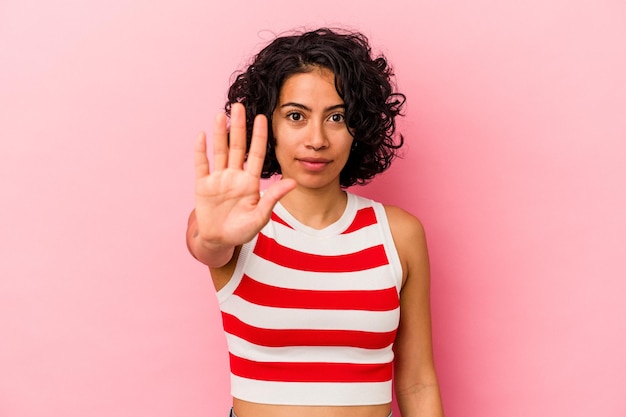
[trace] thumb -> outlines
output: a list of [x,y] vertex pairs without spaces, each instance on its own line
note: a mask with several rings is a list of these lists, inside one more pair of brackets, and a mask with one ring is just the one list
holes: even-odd
[[297,182],[293,179],[281,179],[281,180],[272,184],[266,189],[258,203],[257,208],[262,212],[268,215],[279,200],[289,192],[296,188]]

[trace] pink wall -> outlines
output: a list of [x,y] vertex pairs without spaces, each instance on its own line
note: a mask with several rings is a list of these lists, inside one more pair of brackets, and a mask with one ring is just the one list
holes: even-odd
[[229,404],[226,353],[213,291],[204,269],[187,255],[183,237],[187,214],[192,204],[192,143],[197,131],[210,128],[212,116],[221,106],[229,77],[271,34],[298,25],[344,24],[362,29],[394,61],[401,89],[409,96],[407,116],[401,123],[409,145],[408,153],[389,173],[361,192],[407,208],[422,217],[429,234],[432,262],[435,351],[447,416],[626,416],[624,340],[626,329],[624,246],[626,201],[624,156],[626,152],[626,7],[624,2],[572,0],[505,2],[495,0],[378,2],[322,0],[302,5],[273,0],[235,7],[232,2],[119,0],[47,2],[4,0],[0,5],[0,329],[0,417],[79,416],[224,416]]

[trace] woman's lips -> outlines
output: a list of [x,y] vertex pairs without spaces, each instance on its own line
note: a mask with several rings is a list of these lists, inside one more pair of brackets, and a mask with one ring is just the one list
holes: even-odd
[[320,158],[298,158],[298,162],[308,170],[313,171],[319,171],[324,169],[331,161],[326,159]]

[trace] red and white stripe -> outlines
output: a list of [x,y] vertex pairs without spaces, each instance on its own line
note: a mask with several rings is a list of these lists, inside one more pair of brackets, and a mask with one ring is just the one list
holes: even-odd
[[234,275],[229,282],[218,294],[230,354],[232,395],[248,401],[277,404],[324,405],[357,405],[387,403],[391,401],[392,347],[399,319],[399,296],[401,269],[382,205],[349,193],[348,205],[344,214],[338,222],[322,230],[309,228],[299,223],[280,204],[276,207],[271,220],[258,236],[242,248]]

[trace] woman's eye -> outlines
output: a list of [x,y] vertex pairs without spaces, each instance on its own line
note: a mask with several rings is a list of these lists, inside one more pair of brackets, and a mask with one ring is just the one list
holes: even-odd
[[303,117],[302,114],[295,112],[293,112],[286,115],[289,120],[297,122],[297,121],[301,121]]
[[344,122],[345,118],[344,114],[338,113],[331,115],[329,119],[333,122],[338,123]]

